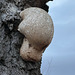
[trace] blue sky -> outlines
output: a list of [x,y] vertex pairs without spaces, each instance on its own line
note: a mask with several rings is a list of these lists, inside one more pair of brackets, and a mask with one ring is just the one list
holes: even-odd
[[55,0],[52,2],[48,2],[47,5],[49,5],[49,13],[51,16],[53,20],[54,26],[54,35],[53,39],[51,43],[44,53],[43,56],[42,62],[41,71],[43,75],[75,75],[75,0],[71,1],[72,0]]

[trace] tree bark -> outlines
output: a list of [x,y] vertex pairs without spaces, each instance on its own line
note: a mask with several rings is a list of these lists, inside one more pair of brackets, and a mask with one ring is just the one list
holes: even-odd
[[48,5],[47,7],[46,2],[49,0],[0,0],[0,75],[41,75],[40,71],[41,61],[39,62],[32,62],[24,61],[20,56],[19,51],[22,44],[23,39],[24,37],[21,33],[17,31],[17,28],[19,24],[21,21],[21,17],[19,15],[20,12],[26,8],[31,7],[39,7],[47,11],[48,13]]

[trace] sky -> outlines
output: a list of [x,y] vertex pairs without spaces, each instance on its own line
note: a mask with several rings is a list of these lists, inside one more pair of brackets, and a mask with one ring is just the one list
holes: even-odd
[[75,0],[71,1],[72,0],[53,0],[55,1],[51,1],[46,4],[49,6],[49,12],[48,12],[52,18],[53,19],[54,27],[54,36],[52,41],[48,48],[46,49],[43,55],[42,60],[41,71],[43,75],[75,75]]

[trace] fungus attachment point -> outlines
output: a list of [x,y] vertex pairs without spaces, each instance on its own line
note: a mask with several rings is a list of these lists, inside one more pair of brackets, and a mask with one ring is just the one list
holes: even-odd
[[51,18],[48,14],[47,12],[42,9],[35,7],[31,7],[29,8],[28,8],[24,10],[20,13],[20,15],[23,19],[23,20],[18,27],[18,30],[24,35],[25,35],[26,38],[24,38],[22,46],[20,50],[20,54],[23,59],[29,61],[40,61],[42,56],[42,54],[48,45],[50,44],[53,37],[54,29],[53,23]]

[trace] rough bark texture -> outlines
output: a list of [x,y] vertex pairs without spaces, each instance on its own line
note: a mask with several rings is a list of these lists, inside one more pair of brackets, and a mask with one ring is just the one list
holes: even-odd
[[21,19],[19,15],[20,11],[22,11],[24,9],[32,6],[33,7],[39,7],[47,11],[48,11],[48,7],[45,3],[49,0],[0,0],[0,75],[41,75],[40,72],[41,61],[39,62],[29,62],[25,61],[20,57],[19,50],[21,46],[24,36],[19,32],[18,33],[17,28],[19,24],[21,21]]

